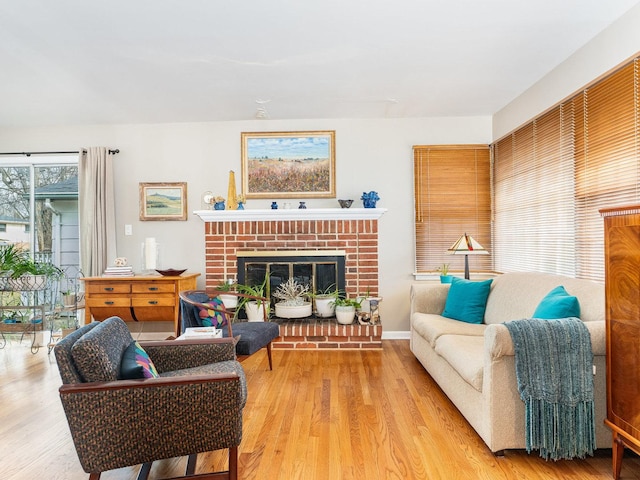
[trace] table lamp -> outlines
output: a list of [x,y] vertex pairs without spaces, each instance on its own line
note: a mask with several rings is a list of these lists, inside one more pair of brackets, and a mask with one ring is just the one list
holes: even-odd
[[460,255],[465,255],[465,279],[470,279],[469,270],[468,255],[487,255],[490,253],[470,236],[465,233],[447,250],[447,254]]

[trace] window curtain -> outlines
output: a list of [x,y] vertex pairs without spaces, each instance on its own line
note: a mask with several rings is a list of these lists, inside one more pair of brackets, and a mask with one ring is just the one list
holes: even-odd
[[80,253],[81,268],[86,276],[100,276],[104,270],[116,257],[115,198],[114,193],[113,164],[113,156],[106,147],[91,147],[80,151],[78,166],[79,199]]

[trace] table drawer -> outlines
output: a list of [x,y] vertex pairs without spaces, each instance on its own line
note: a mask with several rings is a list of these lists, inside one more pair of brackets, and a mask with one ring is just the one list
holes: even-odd
[[131,298],[131,304],[134,308],[137,307],[152,307],[175,306],[175,297],[172,295],[164,295],[160,294],[158,295],[142,295],[135,297]]
[[131,306],[131,301],[129,297],[120,297],[105,295],[93,295],[86,297],[86,306],[91,308],[106,307],[127,307]]
[[132,293],[175,293],[175,283],[155,282],[143,283],[134,283],[131,285],[132,289]]
[[110,282],[112,283],[91,283],[87,284],[86,289],[89,294],[111,294],[113,293],[120,294],[124,293],[127,294],[131,292],[131,285],[127,283],[128,284],[122,284],[116,283]]

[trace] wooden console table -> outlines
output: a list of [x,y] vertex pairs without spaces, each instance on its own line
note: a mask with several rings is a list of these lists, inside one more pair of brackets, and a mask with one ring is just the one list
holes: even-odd
[[176,337],[181,333],[179,291],[196,289],[196,278],[201,274],[197,273],[187,273],[179,276],[139,275],[128,277],[89,277],[81,278],[85,283],[85,313],[87,321],[93,319],[101,321],[112,316],[118,316],[126,321],[173,321]]

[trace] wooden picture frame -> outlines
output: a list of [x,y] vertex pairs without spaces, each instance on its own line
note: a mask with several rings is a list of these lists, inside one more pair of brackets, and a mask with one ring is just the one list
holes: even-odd
[[139,217],[141,221],[147,221],[158,220],[162,221],[171,220],[176,220],[180,221],[187,220],[187,182],[170,182],[168,183],[139,183],[140,206]]
[[335,131],[298,131],[294,132],[241,132],[242,172],[242,182],[243,194],[248,198],[335,198]]

